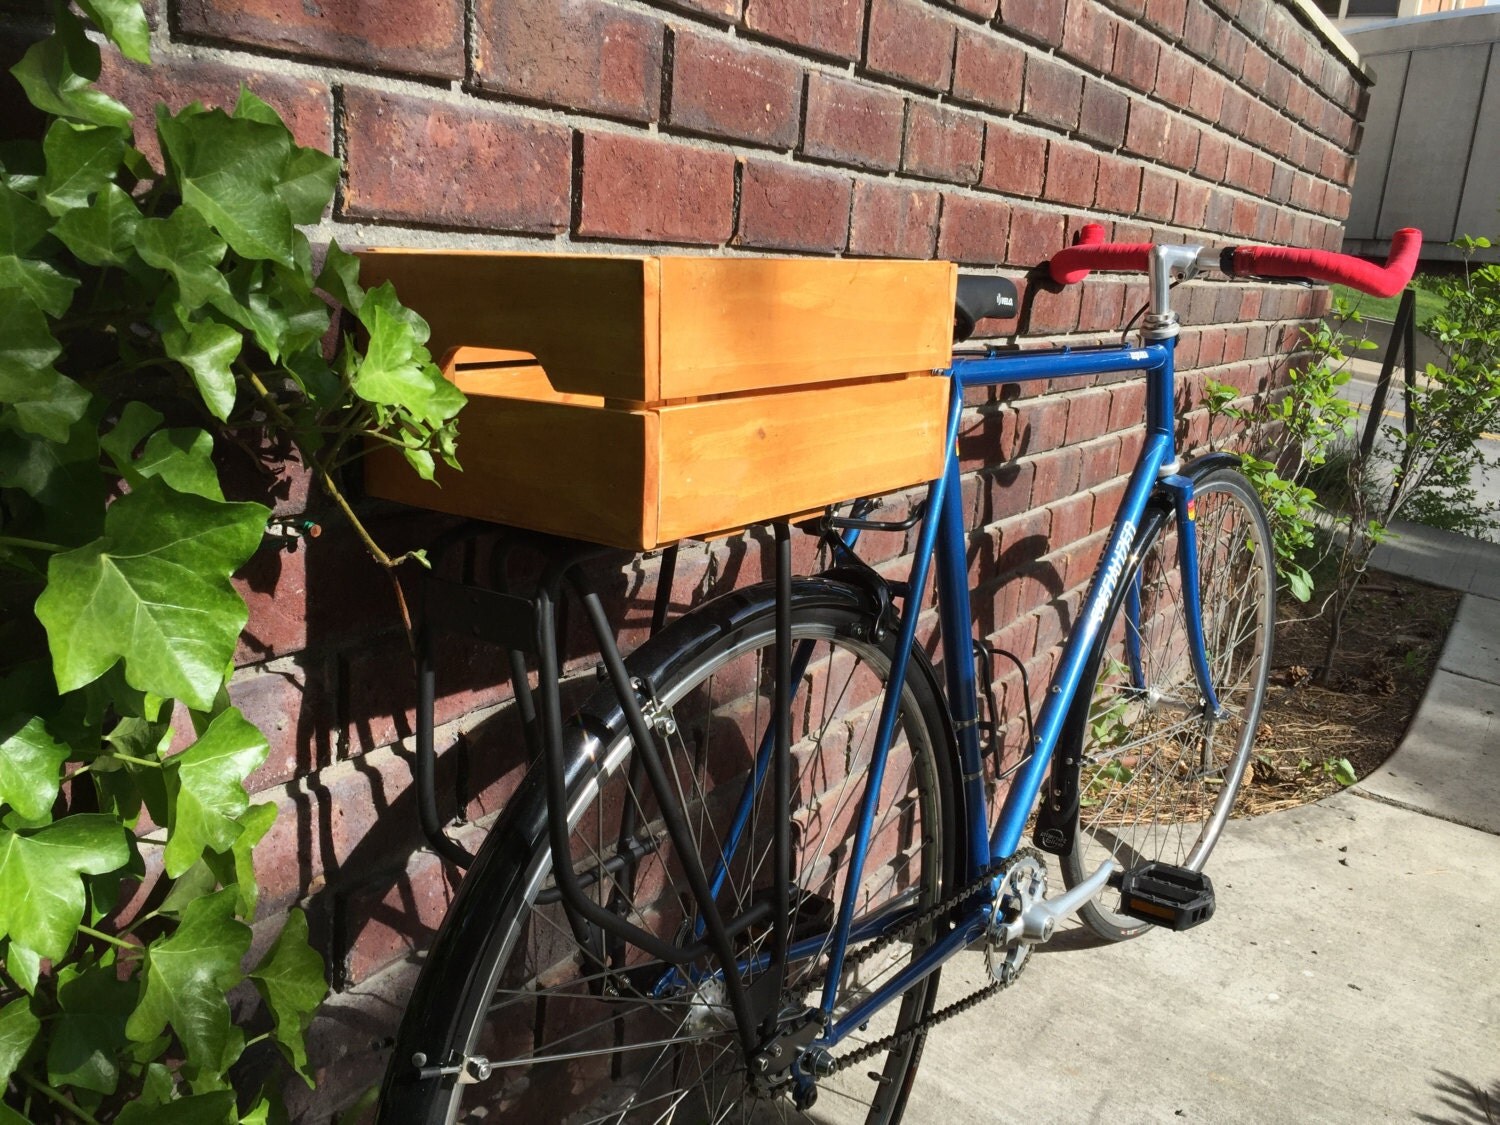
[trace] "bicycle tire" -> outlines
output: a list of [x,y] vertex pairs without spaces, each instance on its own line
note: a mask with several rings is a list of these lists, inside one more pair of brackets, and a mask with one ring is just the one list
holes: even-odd
[[[1093,654],[1061,743],[1064,756],[1080,761],[1080,808],[1071,848],[1060,857],[1065,883],[1074,887],[1108,859],[1119,869],[1154,859],[1201,871],[1231,812],[1253,748],[1271,664],[1274,618],[1275,577],[1267,519],[1253,486],[1235,469],[1211,466],[1195,482],[1194,496],[1205,646],[1222,717],[1213,723],[1205,720],[1201,690],[1189,662],[1177,552],[1176,517],[1169,504],[1155,506],[1138,532],[1140,546],[1117,592]],[[1079,914],[1100,938],[1116,942],[1137,936],[1151,925],[1119,911],[1118,891],[1108,887]],[[1133,583],[1140,594],[1135,624],[1126,597]],[[1127,635],[1139,642],[1139,671],[1134,671]]]
[[[723,1011],[703,987],[665,1000],[603,995],[583,968],[569,990],[543,973],[566,974],[581,960],[559,903],[536,905],[551,883],[544,793],[532,779],[481,849],[419,983],[412,1006],[449,1006],[452,1016],[408,1012],[383,1092],[381,1120],[430,1123],[476,1120],[657,1120],[666,1102],[676,1097],[676,1120],[693,1120],[698,1090],[713,1104],[739,1094],[743,1072],[731,1027],[713,1034]],[[821,917],[823,902],[837,902],[848,857],[823,850],[830,837],[844,850],[852,839],[859,769],[873,739],[873,717],[894,641],[877,626],[872,601],[854,588],[819,579],[794,582],[793,640],[812,640],[819,650],[798,691],[794,730],[794,882],[805,893],[794,910]],[[722,836],[727,794],[739,792],[726,770],[741,778],[754,761],[738,710],[766,711],[775,604],[768,588],[758,587],[728,595],[680,619],[628,659],[630,674],[654,686],[657,702],[677,723],[663,757],[679,788],[709,872],[717,855],[703,845]],[[920,652],[914,652],[903,715],[882,791],[888,795],[873,841],[900,844],[889,862],[866,871],[866,911],[880,908],[880,891],[893,889],[914,909],[935,902],[951,884],[960,838],[951,801],[956,750],[933,670]],[[604,689],[587,704],[570,728],[569,805],[577,870],[598,871],[609,858],[590,839],[615,843],[616,826],[600,826],[596,815],[631,800],[641,825],[656,833],[649,794],[633,790],[628,763],[634,751],[617,701]],[[670,844],[649,850],[629,875],[616,873],[593,884],[601,903],[630,899],[626,916],[669,938],[682,938],[687,914],[646,889],[677,887]],[[836,1076],[859,1085],[873,1067],[864,1121],[892,1125],[901,1117],[923,1044],[920,1036],[892,1053]],[[498,1078],[469,1087],[485,1104],[459,1104],[466,1091],[451,1077],[420,1079],[410,1062],[417,1049],[431,1059],[528,1054],[524,1064],[497,1069]],[[663,1023],[681,1032],[691,1019],[724,1066],[703,1064],[704,1048],[681,1044],[670,1066],[632,1067],[631,1037]],[[935,973],[887,1008],[849,1050],[929,1013],[938,987]],[[765,889],[738,862],[765,842],[754,827],[730,864],[719,906],[727,918]],[[593,1061],[536,1061],[549,1052],[542,1040],[559,1013],[578,1015],[568,1051],[608,1033]],[[742,1100],[752,1121],[764,1107],[801,1119],[783,1095],[777,1102]],[[525,1051],[497,1051],[496,1043],[522,1026]],[[845,974],[844,991],[871,984],[864,967]],[[817,980],[818,955],[794,966],[809,983]],[[712,696],[718,682],[734,694],[717,707]],[[820,821],[829,831],[809,850]]]

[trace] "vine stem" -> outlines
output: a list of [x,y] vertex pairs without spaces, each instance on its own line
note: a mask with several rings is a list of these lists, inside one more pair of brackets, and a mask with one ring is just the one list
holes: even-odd
[[23,1072],[18,1072],[13,1076],[65,1109],[85,1125],[101,1125],[98,1119],[89,1114],[59,1091]]
[[78,928],[79,932],[83,933],[137,955],[142,952],[141,947],[81,923]]
[[0,536],[0,546],[24,548],[42,550],[57,553],[69,549],[63,546],[47,542],[23,538],[7,536]]
[[[407,553],[393,560],[375,541],[354,511],[321,459],[315,456],[307,459],[315,471],[321,486],[348,520],[371,556],[383,567],[391,583],[409,645],[414,645],[412,621],[405,595],[394,569],[411,556]],[[296,440],[297,427],[275,399],[258,374],[247,366],[240,363],[240,369],[277,422]]]
[[140,758],[117,750],[112,752],[111,756],[125,762],[151,768],[160,769],[164,768],[162,762]]

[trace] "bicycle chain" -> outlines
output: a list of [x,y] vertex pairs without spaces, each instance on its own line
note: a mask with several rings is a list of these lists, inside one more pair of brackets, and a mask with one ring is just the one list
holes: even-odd
[[[893,1033],[830,1061],[831,1073],[836,1073],[881,1053],[897,1049],[931,1028],[970,1009],[1014,983],[1024,966],[1024,961],[1016,974],[1005,980],[997,980]],[[996,878],[1005,876],[1017,862],[1024,858],[1042,859],[1041,853],[1024,847],[995,867],[989,869],[959,891],[920,913],[902,926],[865,947],[846,956],[846,967],[860,964],[896,941],[932,921],[937,920],[981,890]]]

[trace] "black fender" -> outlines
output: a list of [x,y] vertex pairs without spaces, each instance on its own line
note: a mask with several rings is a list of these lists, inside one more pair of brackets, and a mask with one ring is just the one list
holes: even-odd
[[[388,1125],[430,1125],[422,1110],[452,1078],[421,1077],[419,1067],[444,1065],[468,1049],[462,1038],[473,1020],[472,1003],[488,994],[491,983],[481,979],[494,960],[495,944],[501,942],[508,908],[520,893],[537,850],[548,846],[545,770],[534,766],[498,817],[469,868],[428,953],[405,1010],[381,1090],[376,1121]],[[721,595],[677,619],[629,656],[625,664],[632,675],[645,676],[673,668],[711,641],[744,631],[775,609],[775,587],[765,582]],[[585,704],[564,731],[565,774],[570,792],[579,781],[603,742],[626,725],[622,707],[611,687],[603,686]],[[890,606],[868,582],[850,583],[837,576],[793,579],[792,609],[844,608],[880,622]],[[936,700],[945,699],[938,676],[924,652],[915,648],[908,675],[925,678]],[[958,742],[945,716],[942,746],[936,749],[946,757],[950,792],[958,772]]]
[[[1081,759],[1076,750],[1083,745],[1091,700],[1084,687],[1093,683],[1102,659],[1110,625],[1121,608],[1140,561],[1134,557],[1111,597],[1103,619],[1105,623],[1086,662],[1080,686],[1062,726],[1034,826],[1033,844],[1044,851],[1063,856],[1072,849],[1077,829],[1081,798],[1080,785]],[[1172,497],[1166,489],[1158,485],[1148,500],[1147,506],[1134,542],[1147,543],[1174,511]],[[1178,472],[1195,483],[1214,470],[1238,468],[1241,462],[1237,455],[1214,451],[1192,460]]]

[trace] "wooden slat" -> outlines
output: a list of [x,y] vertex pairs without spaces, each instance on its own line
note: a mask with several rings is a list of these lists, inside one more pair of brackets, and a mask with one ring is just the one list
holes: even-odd
[[941,471],[949,380],[932,376],[717,400],[661,408],[661,450],[659,542],[693,537],[934,479]]
[[666,257],[661,260],[661,398],[670,399],[948,367],[950,361],[956,268],[947,262],[747,258],[743,259]]
[[432,329],[428,348],[436,358],[459,346],[513,349],[530,353],[550,372],[557,388],[566,392],[639,401],[659,399],[656,294],[660,282],[657,260],[622,256],[578,256],[380,249],[360,251],[362,284],[369,288],[390,279],[402,301],[422,315]]
[[656,518],[658,418],[651,412],[600,409],[567,403],[480,397],[473,397],[460,418],[459,458],[465,470],[459,474],[439,465],[436,484],[420,481],[395,450],[381,448],[366,457],[366,489],[371,495],[434,510],[504,523],[636,550],[656,544]]

